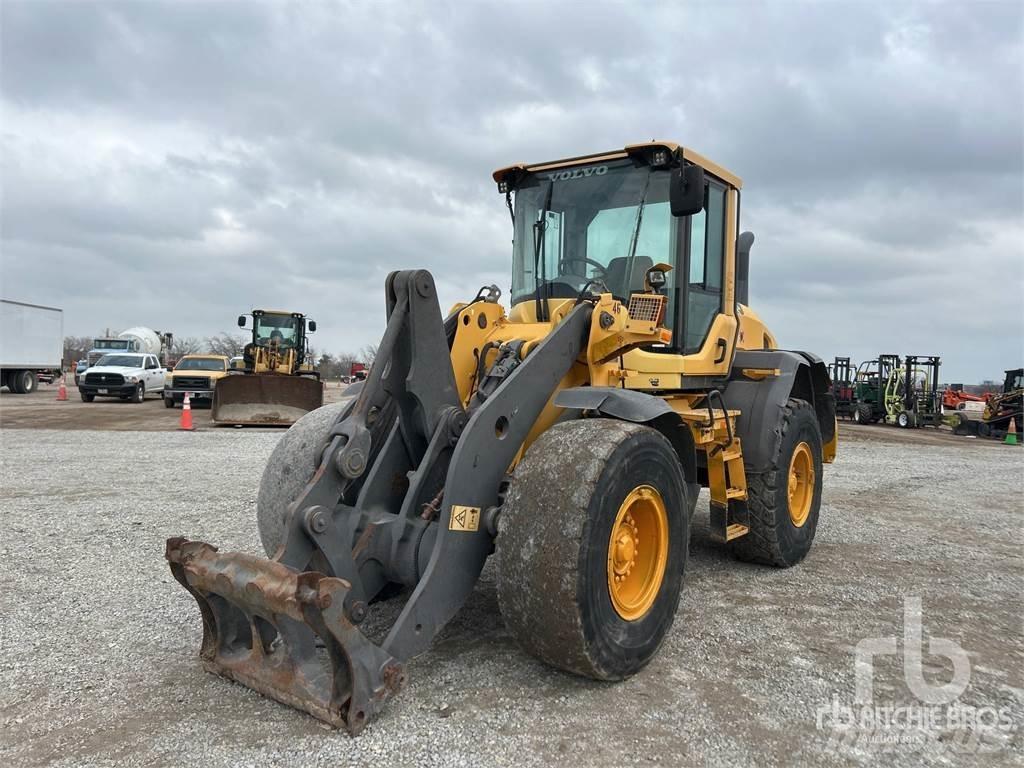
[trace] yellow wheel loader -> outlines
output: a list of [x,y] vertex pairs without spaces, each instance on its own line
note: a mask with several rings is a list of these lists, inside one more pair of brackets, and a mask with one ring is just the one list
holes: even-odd
[[[240,369],[233,367],[229,375],[218,380],[215,387],[211,414],[213,423],[231,425],[292,425],[306,413],[323,406],[323,387],[308,357],[307,334],[316,330],[316,323],[299,313],[254,309],[251,314],[253,322],[251,342],[244,347]],[[246,315],[240,315],[237,326],[246,327]]]
[[[692,516],[700,487],[710,488],[710,535],[740,559],[784,568],[798,564],[810,551],[819,519],[823,468],[836,455],[837,427],[827,368],[814,354],[779,350],[774,337],[747,304],[748,262],[753,235],[739,232],[740,178],[676,143],[654,142],[567,160],[506,167],[493,174],[514,221],[510,308],[503,307],[493,285],[442,316],[432,276],[426,271],[393,271],[386,280],[387,325],[368,379],[349,390],[344,401],[313,411],[294,425],[277,446],[262,477],[257,504],[258,527],[269,560],[181,538],[168,539],[166,555],[175,578],[195,597],[203,616],[202,660],[204,667],[357,734],[404,685],[407,661],[424,652],[469,596],[489,555],[497,558],[499,605],[506,625],[524,649],[554,667],[599,680],[618,681],[640,671],[655,653],[676,617],[686,564]],[[396,620],[383,628],[368,619],[381,599],[403,602]]]

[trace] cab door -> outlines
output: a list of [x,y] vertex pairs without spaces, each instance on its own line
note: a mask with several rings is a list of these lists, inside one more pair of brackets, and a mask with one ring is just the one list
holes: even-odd
[[677,248],[682,255],[672,273],[674,280],[668,304],[672,324],[673,340],[671,346],[630,351],[624,357],[625,387],[638,390],[661,390],[684,389],[696,385],[705,386],[704,377],[723,378],[729,375],[737,340],[738,324],[735,306],[735,250],[739,191],[708,174],[705,205],[700,213],[679,221]]
[[145,365],[145,383],[146,391],[149,392],[156,390],[162,390],[163,386],[163,372],[155,356],[151,355],[147,355]]
[[684,375],[727,376],[731,367],[738,323],[735,313],[735,292],[734,288],[736,225],[738,191],[712,178],[708,179],[704,211],[688,217],[686,232],[686,255],[683,274],[677,279],[681,289],[682,332],[677,342],[681,348]]

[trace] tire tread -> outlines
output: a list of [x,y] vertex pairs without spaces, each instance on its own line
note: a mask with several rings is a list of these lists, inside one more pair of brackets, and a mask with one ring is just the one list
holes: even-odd
[[813,406],[805,400],[791,398],[783,408],[780,430],[772,465],[764,473],[751,473],[747,474],[748,508],[750,525],[748,533],[732,542],[732,549],[737,558],[749,562],[780,567],[787,567],[794,564],[785,556],[776,523],[778,493],[780,480],[788,483],[788,467],[781,467],[779,452],[786,435],[791,428],[797,413],[804,411],[814,414]]

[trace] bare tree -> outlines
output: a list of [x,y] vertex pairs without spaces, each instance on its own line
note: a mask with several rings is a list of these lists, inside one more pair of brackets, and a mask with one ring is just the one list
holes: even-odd
[[206,345],[202,339],[198,337],[175,337],[172,342],[169,352],[171,357],[175,358],[179,358],[186,355],[200,353],[204,350]]
[[337,375],[342,376],[347,376],[351,375],[352,364],[360,361],[356,354],[346,351],[338,354],[335,357],[337,368]]
[[78,360],[86,358],[88,351],[92,348],[93,340],[91,337],[82,337],[68,336],[64,338],[64,351],[63,358],[66,366],[73,367]]
[[206,346],[212,354],[224,355],[230,357],[241,355],[247,339],[240,335],[223,332],[215,336],[208,337],[206,340]]
[[378,348],[376,344],[370,344],[362,347],[359,353],[362,358],[361,362],[365,363],[368,368],[371,367],[377,354]]
[[338,377],[338,363],[334,356],[327,352],[324,352],[318,355],[317,368],[322,379],[328,379]]

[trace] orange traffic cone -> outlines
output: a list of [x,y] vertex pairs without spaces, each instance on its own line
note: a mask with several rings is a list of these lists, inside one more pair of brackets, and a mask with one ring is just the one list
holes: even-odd
[[190,403],[189,393],[186,392],[183,401],[181,417],[179,429],[181,430],[194,431]]
[[66,387],[65,378],[62,374],[60,381],[57,395],[56,400],[59,401],[67,401],[68,399],[67,389]]
[[1004,444],[1013,445],[1018,445],[1017,433],[1017,429],[1014,417],[1011,417],[1009,424],[1007,433],[1004,440]]

